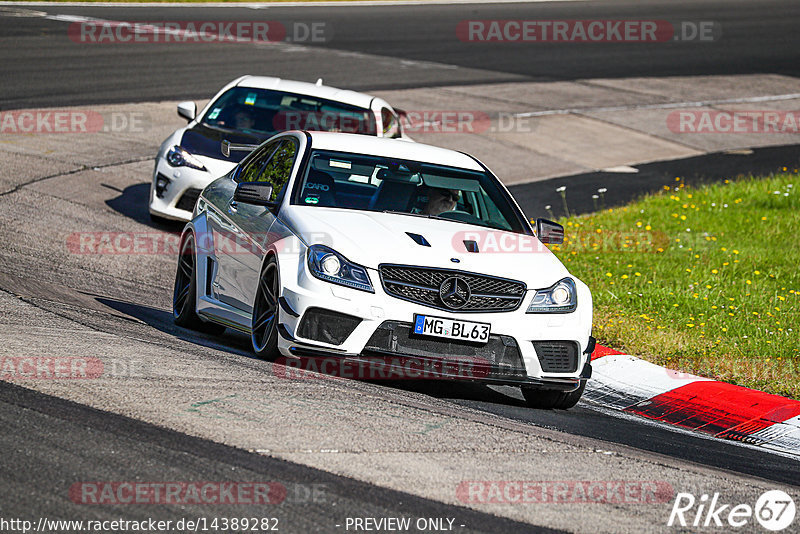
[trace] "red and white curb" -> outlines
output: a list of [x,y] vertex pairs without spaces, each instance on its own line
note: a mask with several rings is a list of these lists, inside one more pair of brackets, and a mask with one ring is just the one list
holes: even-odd
[[800,456],[800,402],[790,399],[722,382],[670,370],[635,357],[598,345],[592,357],[593,374],[586,387],[584,399],[593,403],[717,438],[737,441],[781,452]]

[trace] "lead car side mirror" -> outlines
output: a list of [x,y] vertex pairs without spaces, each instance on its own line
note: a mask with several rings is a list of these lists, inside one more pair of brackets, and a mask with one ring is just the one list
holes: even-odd
[[544,244],[562,244],[564,240],[564,230],[563,226],[555,222],[541,218],[536,219],[536,235],[540,242]]
[[192,121],[196,117],[197,109],[196,103],[191,101],[182,102],[177,105],[177,112],[179,116],[185,118],[188,122]]

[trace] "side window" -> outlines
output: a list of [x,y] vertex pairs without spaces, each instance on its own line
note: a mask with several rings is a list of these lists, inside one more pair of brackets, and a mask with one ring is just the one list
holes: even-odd
[[257,155],[247,163],[245,167],[241,171],[235,178],[235,181],[240,182],[248,182],[257,181],[257,177],[259,176],[261,170],[275,151],[276,148],[280,145],[281,141],[280,140],[269,144]]
[[283,192],[284,188],[290,177],[293,164],[297,154],[297,146],[293,139],[286,139],[281,144],[259,174],[255,181],[271,183],[273,187],[272,200],[277,200],[279,193]]
[[381,109],[381,119],[383,127],[383,133],[384,137],[395,138],[400,137],[401,133],[399,121],[395,113],[394,113],[385,107]]

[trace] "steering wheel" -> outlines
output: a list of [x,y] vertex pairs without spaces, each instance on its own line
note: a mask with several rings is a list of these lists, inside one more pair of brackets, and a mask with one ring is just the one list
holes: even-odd
[[479,218],[468,212],[460,210],[453,210],[444,212],[438,215],[440,218],[449,219],[461,222],[472,223],[482,223],[483,221]]

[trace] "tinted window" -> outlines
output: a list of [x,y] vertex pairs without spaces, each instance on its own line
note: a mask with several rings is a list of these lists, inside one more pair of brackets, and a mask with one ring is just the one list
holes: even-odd
[[279,91],[241,87],[236,87],[227,91],[216,100],[201,121],[210,126],[251,133],[271,134],[293,129],[321,131],[332,131],[373,135],[377,134],[375,115],[371,110],[324,99]]
[[487,173],[420,162],[394,159],[385,157],[317,150],[313,151],[304,176],[299,182],[294,203],[309,206],[356,209],[370,211],[389,212],[450,220],[485,227],[524,233],[529,233],[524,217],[514,205],[495,177]]

